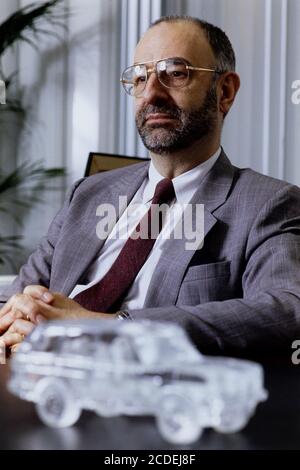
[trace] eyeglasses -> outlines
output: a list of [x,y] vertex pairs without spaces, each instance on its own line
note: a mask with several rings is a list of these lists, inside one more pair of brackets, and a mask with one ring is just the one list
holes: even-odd
[[[142,95],[146,87],[148,78],[151,73],[156,73],[159,82],[164,86],[168,88],[180,88],[184,87],[188,84],[190,76],[190,71],[196,71],[211,72],[219,74],[224,72],[209,68],[203,68],[191,66],[188,61],[182,58],[167,58],[152,62],[153,61],[133,65],[125,69],[120,80],[125,90],[130,96],[139,97]],[[153,68],[147,68],[146,64],[153,63]]]

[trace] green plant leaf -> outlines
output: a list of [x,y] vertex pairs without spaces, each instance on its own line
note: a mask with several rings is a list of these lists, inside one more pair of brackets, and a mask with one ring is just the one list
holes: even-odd
[[[20,9],[13,14],[5,21],[0,26],[0,57],[6,49],[14,44],[18,40],[30,42],[35,47],[37,46],[26,36],[23,34],[29,31],[37,31],[37,23],[43,16],[46,22],[51,18],[51,14],[56,6],[62,2],[62,0],[51,0],[39,5],[33,4],[28,5]],[[57,34],[50,31],[46,34],[54,35]],[[53,25],[53,19],[51,23]]]
[[[32,3],[18,10],[6,19],[0,26],[0,79],[4,80],[8,91],[12,84],[16,84],[17,71],[6,77],[1,63],[1,58],[6,50],[19,41],[26,42],[37,50],[40,36],[46,36],[59,37],[57,31],[66,29],[64,21],[69,10],[63,6],[63,0],[50,0],[42,3]],[[10,218],[20,225],[22,221],[22,213],[41,201],[44,190],[58,189],[52,182],[65,175],[64,169],[58,168],[45,168],[41,162],[34,163],[26,162],[7,174],[0,167],[0,210],[1,218]],[[13,266],[13,256],[16,250],[20,250],[22,237],[10,236],[4,236],[0,234],[0,264],[7,263]],[[13,97],[7,96],[6,105],[1,105],[0,114],[5,116],[4,112],[13,112],[25,116],[25,110],[17,95]],[[49,30],[55,25],[56,30]]]
[[59,168],[44,168],[41,162],[32,163],[28,162],[17,167],[15,170],[8,174],[4,174],[0,168],[0,212],[8,215],[19,224],[21,223],[21,219],[18,213],[13,208],[18,207],[21,209],[29,209],[35,204],[42,201],[42,195],[44,190],[52,190],[58,188],[51,186],[51,182],[66,175],[65,169]]

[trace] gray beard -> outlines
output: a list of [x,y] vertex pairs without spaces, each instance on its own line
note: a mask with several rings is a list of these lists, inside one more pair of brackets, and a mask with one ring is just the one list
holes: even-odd
[[[136,115],[136,125],[140,136],[146,148],[151,152],[162,155],[167,154],[190,147],[194,143],[204,138],[214,131],[217,121],[217,102],[216,87],[214,83],[208,92],[202,105],[196,110],[189,112],[184,111],[176,106],[171,106],[162,102],[155,105],[148,105]],[[161,113],[166,114],[177,119],[179,123],[178,126],[155,124],[147,125],[145,119],[151,113]]]

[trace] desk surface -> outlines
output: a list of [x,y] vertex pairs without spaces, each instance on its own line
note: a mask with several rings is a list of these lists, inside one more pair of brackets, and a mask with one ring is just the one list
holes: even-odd
[[[16,398],[6,390],[6,382],[9,372],[7,366],[0,366],[0,449],[29,449],[33,450],[70,449],[102,449],[106,450],[147,449],[161,449],[178,450],[181,446],[173,446],[165,442],[160,436],[156,427],[154,419],[146,418],[119,417],[115,418],[102,418],[92,413],[84,412],[78,423],[72,428],[55,430],[46,427],[39,420],[35,412],[34,405]],[[244,430],[238,433],[224,435],[208,429],[204,433],[199,441],[190,446],[183,446],[187,449],[300,449],[300,366],[293,366],[274,365],[265,367],[265,383],[270,395],[266,402],[259,405],[254,416]]]

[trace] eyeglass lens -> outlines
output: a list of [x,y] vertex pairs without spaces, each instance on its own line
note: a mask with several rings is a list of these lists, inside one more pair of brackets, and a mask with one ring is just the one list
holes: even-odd
[[[189,71],[186,65],[186,63],[178,59],[169,59],[158,61],[155,66],[158,79],[163,85],[169,88],[177,88],[185,86],[187,84],[189,76]],[[149,68],[148,71],[146,65],[142,64],[143,65],[137,65],[130,67],[123,72],[123,84],[126,92],[131,95],[138,96],[143,93],[146,85],[147,78],[147,74],[149,74]],[[150,67],[150,72],[154,71]]]

